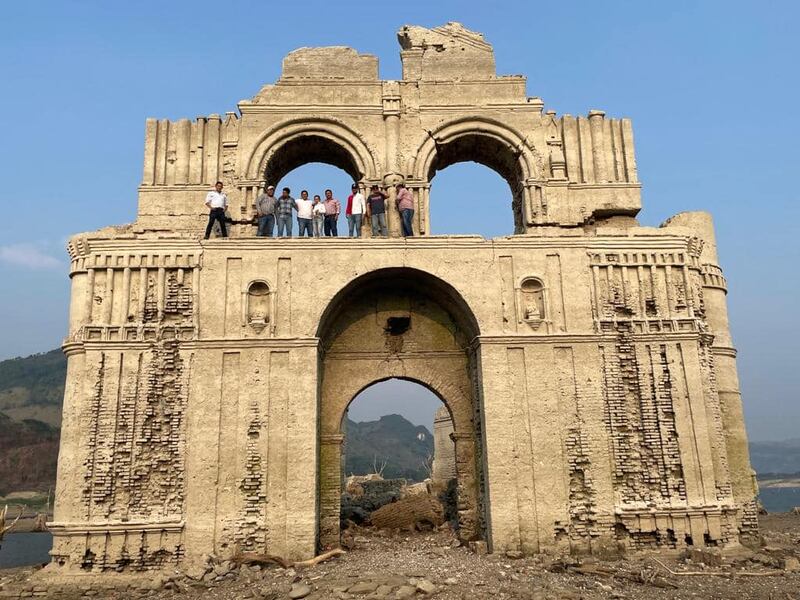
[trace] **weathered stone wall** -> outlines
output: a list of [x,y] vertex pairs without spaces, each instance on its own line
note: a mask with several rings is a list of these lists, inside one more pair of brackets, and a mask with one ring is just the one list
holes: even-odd
[[455,458],[455,447],[451,436],[454,432],[453,424],[448,409],[442,405],[436,412],[434,418],[434,458],[432,468],[431,479],[436,482],[441,483],[445,483],[457,476]]
[[[640,227],[634,219],[640,200],[629,124],[592,113],[587,120],[543,114],[541,101],[525,99],[523,78],[490,75],[491,46],[453,24],[432,32],[402,31],[403,57],[415,79],[401,82],[371,81],[374,60],[344,49],[299,51],[286,59],[284,76],[223,120],[148,122],[144,177],[136,224],[75,236],[70,242],[72,287],[67,380],[53,533],[55,563],[81,571],[147,570],[198,562],[208,553],[224,558],[243,548],[301,560],[338,541],[342,412],[360,390],[378,380],[401,376],[427,385],[446,403],[453,417],[460,535],[467,540],[485,539],[493,551],[593,551],[620,543],[631,548],[734,544],[756,535],[754,496],[722,276],[709,215],[681,213],[659,228]],[[482,160],[509,179],[520,235],[490,240],[469,236],[372,239],[260,239],[239,225],[230,239],[199,240],[206,187],[220,176],[232,192],[232,217],[248,216],[257,186],[321,155],[349,171],[362,184],[405,179],[420,206],[418,232],[427,233],[428,190],[435,170],[461,160]],[[471,82],[454,57],[452,80],[443,81],[449,57],[468,46],[482,65]],[[352,79],[319,67],[332,57],[352,61]],[[392,326],[391,318],[409,319],[409,328]]]

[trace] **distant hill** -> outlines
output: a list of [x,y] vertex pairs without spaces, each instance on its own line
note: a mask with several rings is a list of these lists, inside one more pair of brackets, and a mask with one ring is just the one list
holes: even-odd
[[0,497],[14,491],[46,491],[55,485],[56,469],[60,431],[45,423],[33,420],[16,421],[0,412]]
[[11,359],[0,362],[0,411],[15,420],[35,419],[56,427],[60,427],[61,419],[61,412],[66,374],[66,359],[61,350],[57,349],[51,351],[22,358]]
[[348,418],[346,424],[345,473],[359,475],[373,473],[376,465],[379,469],[386,462],[383,472],[383,478],[405,478],[419,482],[429,476],[426,466],[429,457],[433,455],[433,436],[424,426],[415,426],[400,415],[393,414],[381,417],[378,421],[356,423]]
[[772,473],[783,474],[800,473],[800,438],[775,442],[750,442],[751,463],[755,471],[760,474]]

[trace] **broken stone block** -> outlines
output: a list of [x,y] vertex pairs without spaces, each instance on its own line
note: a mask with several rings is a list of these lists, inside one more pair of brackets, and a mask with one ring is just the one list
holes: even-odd
[[782,562],[782,567],[785,571],[792,572],[796,572],[800,571],[800,560],[795,557],[785,557]]
[[687,558],[695,563],[701,563],[707,566],[714,567],[722,566],[722,555],[717,551],[710,550],[705,548],[690,548],[687,553]]
[[365,581],[363,582],[359,582],[350,587],[346,590],[351,594],[368,594],[373,592],[377,589],[379,585],[377,582],[369,581]]
[[291,588],[289,592],[289,598],[295,600],[307,597],[311,593],[311,589],[308,585],[304,583],[299,582],[297,583],[293,583]]
[[371,517],[372,525],[382,529],[429,529],[439,526],[443,521],[444,516],[442,507],[438,500],[428,495],[413,495],[401,499],[396,502],[382,507],[373,513]]

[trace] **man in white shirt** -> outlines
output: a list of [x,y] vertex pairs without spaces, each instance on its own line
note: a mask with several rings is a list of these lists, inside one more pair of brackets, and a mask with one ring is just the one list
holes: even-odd
[[209,192],[206,197],[205,204],[210,210],[208,223],[206,228],[205,239],[209,239],[215,220],[219,223],[222,237],[227,237],[227,233],[225,221],[225,214],[228,204],[227,196],[222,192],[223,184],[220,180],[215,183],[215,190]]
[[366,210],[364,195],[360,192],[358,184],[354,183],[351,187],[352,192],[348,199],[346,209],[346,216],[348,223],[350,237],[361,237],[361,228],[363,215]]
[[309,200],[307,190],[301,190],[301,198],[296,201],[298,226],[299,226],[299,237],[303,237],[305,231],[308,237],[313,237],[312,227],[313,209],[313,204],[311,200]]

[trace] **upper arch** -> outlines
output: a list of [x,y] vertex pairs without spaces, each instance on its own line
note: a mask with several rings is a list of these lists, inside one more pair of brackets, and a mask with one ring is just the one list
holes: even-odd
[[[287,173],[302,164],[319,160],[330,163],[342,168],[357,180],[363,179],[372,180],[378,179],[376,164],[372,153],[360,135],[349,127],[333,119],[323,118],[298,118],[282,122],[263,133],[246,162],[246,175],[248,179],[258,180],[263,177],[269,164],[282,149],[289,147],[303,138],[318,138],[341,150],[339,154],[335,153],[326,160],[322,156],[307,160],[286,169]],[[273,177],[276,183],[285,173],[276,173]]]
[[433,294],[438,302],[450,313],[470,340],[480,335],[480,327],[477,319],[461,293],[448,282],[426,271],[410,267],[390,267],[370,271],[355,278],[343,286],[329,301],[320,317],[316,335],[324,342],[330,335],[340,312],[349,298],[373,284],[379,284],[383,281],[401,282],[408,288],[418,288],[428,295]]
[[[491,140],[499,147],[507,149],[515,158],[515,167],[519,169],[519,176],[524,179],[538,176],[540,170],[537,166],[536,153],[517,131],[496,120],[484,117],[469,116],[447,122],[428,134],[417,147],[416,152],[409,158],[406,170],[409,176],[418,180],[429,181],[435,170],[435,162],[441,148],[465,138],[473,137]],[[445,166],[464,161],[472,161],[479,162],[495,170],[508,180],[512,177],[512,172],[497,165],[499,157],[485,156],[467,153],[461,158],[449,161]],[[524,182],[508,181],[512,188]]]

